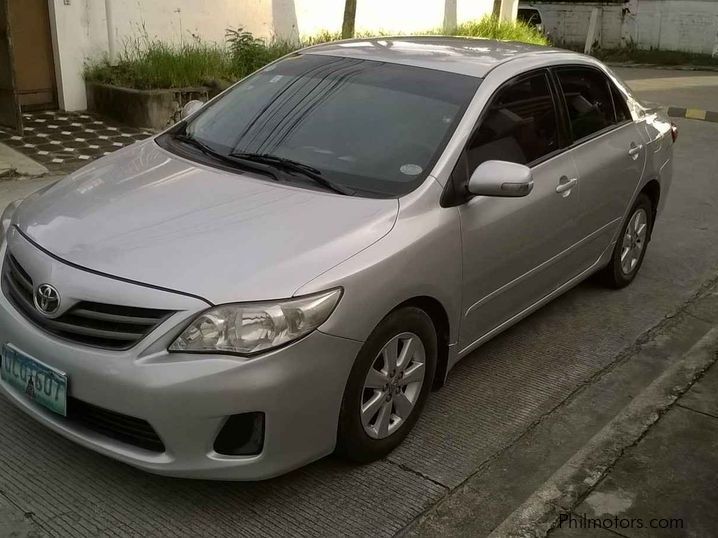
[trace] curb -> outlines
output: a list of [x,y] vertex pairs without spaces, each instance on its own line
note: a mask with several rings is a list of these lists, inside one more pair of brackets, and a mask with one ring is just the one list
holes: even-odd
[[668,107],[667,112],[670,117],[682,118],[698,120],[718,123],[718,112],[692,108],[672,107]]
[[555,525],[562,514],[568,514],[607,473],[628,448],[638,443],[647,432],[693,383],[718,360],[718,328],[714,328],[705,335],[678,361],[671,366],[645,389],[581,449],[559,469],[517,509],[512,513],[490,534],[490,538],[545,536]]

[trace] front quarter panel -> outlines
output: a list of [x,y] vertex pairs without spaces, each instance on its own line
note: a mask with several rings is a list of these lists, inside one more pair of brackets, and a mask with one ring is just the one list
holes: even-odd
[[296,296],[340,286],[344,288],[344,294],[335,311],[319,330],[326,333],[364,342],[380,321],[399,304],[416,297],[430,297],[442,304],[450,321],[450,343],[457,342],[460,314],[461,257],[459,219],[456,208],[440,208],[439,203],[442,187],[430,176],[420,188],[400,200],[399,216],[393,230],[381,240],[311,281],[298,290]]

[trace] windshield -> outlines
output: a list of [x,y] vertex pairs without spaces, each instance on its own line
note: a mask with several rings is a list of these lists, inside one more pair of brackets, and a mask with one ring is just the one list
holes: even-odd
[[478,78],[427,69],[373,61],[305,54],[297,54],[250,76],[198,114],[183,129],[183,134],[203,144],[205,148],[222,155],[260,155],[287,159],[312,168],[324,179],[357,192],[388,196],[397,196],[411,191],[425,179],[450,137],[480,82]]

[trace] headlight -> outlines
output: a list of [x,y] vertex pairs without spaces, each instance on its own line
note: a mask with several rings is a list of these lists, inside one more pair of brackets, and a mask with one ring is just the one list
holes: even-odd
[[271,349],[295,340],[311,332],[324,323],[336,306],[341,296],[341,289],[334,289],[329,291],[283,301],[227,304],[213,308],[199,315],[168,348],[170,352],[234,353],[244,355],[248,355]]
[[10,226],[11,219],[17,208],[21,204],[22,200],[17,200],[10,203],[5,209],[0,217],[0,246],[4,243],[6,234]]

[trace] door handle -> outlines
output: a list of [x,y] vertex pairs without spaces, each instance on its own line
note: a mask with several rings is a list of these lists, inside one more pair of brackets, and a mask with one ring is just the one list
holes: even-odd
[[632,142],[631,146],[628,151],[629,157],[630,155],[633,159],[637,159],[638,155],[643,148],[643,144],[636,145]]
[[565,175],[560,180],[560,182],[555,189],[557,193],[561,194],[568,195],[570,190],[577,184],[578,180],[577,178],[568,179]]

